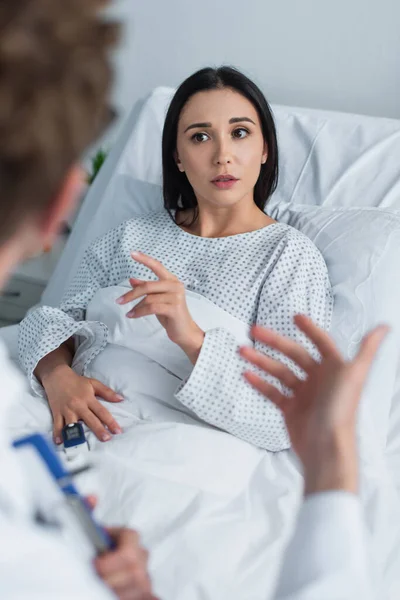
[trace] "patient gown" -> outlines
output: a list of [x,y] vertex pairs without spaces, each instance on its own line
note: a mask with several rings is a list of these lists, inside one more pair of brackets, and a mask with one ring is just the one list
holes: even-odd
[[[304,234],[285,224],[275,223],[254,231],[220,238],[206,238],[190,234],[177,226],[165,210],[127,220],[90,245],[85,254],[79,269],[59,308],[41,306],[30,311],[20,325],[19,338],[19,358],[35,393],[42,396],[44,391],[34,374],[37,363],[66,340],[75,335],[78,344],[85,344],[78,372],[85,374],[90,363],[107,344],[107,328],[105,323],[85,321],[86,306],[100,288],[117,285],[131,277],[149,280],[158,279],[149,269],[133,260],[131,251],[140,251],[157,259],[189,289],[201,295],[246,324],[261,324],[302,343],[315,355],[315,349],[293,323],[293,316],[298,313],[307,314],[320,328],[329,329],[332,314],[333,296],[325,263],[318,249]],[[196,414],[200,419],[255,445],[271,451],[285,450],[291,445],[281,412],[243,379],[243,372],[249,365],[238,356],[236,339],[229,330],[218,327],[207,331],[199,357],[189,376],[179,384],[175,395],[177,400]],[[276,352],[256,342],[255,347],[271,357],[279,358]],[[129,311],[125,305],[121,310]]]

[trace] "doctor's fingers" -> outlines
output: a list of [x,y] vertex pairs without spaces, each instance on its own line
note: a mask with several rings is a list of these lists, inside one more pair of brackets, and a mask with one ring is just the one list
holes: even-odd
[[251,371],[245,371],[242,376],[257,390],[279,408],[284,411],[285,407],[287,406],[288,402],[291,402],[292,398],[284,395],[274,386],[270,384],[257,375]]
[[303,314],[298,314],[294,316],[294,323],[308,338],[318,350],[322,358],[335,360],[340,363],[343,363],[343,359],[331,336],[324,330],[319,327],[307,316]]
[[144,593],[140,591],[136,591],[131,589],[132,588],[129,588],[124,591],[120,592],[117,596],[119,600],[159,600],[151,593]]
[[241,357],[245,359],[255,366],[260,368],[266,373],[276,378],[287,387],[294,390],[302,381],[295,375],[291,369],[279,361],[271,358],[262,353],[257,351],[253,348],[246,346],[242,346],[239,351]]
[[137,588],[135,584],[129,584],[125,587],[120,587],[117,589],[113,589],[114,594],[116,595],[119,600],[159,600],[150,592],[144,591]]
[[307,373],[317,364],[303,345],[262,326],[256,325],[251,328],[251,334],[253,339],[264,344],[273,349],[277,350],[288,358],[294,361],[301,369]]
[[142,546],[138,532],[132,529],[123,527],[106,527],[107,531],[112,539],[115,543],[115,549],[100,556],[95,561],[98,572],[104,577],[127,568],[135,571],[141,569],[147,574],[148,551]]
[[153,598],[151,591],[151,583],[147,574],[141,572],[137,574],[128,568],[114,573],[103,578],[104,582],[110,587],[120,600],[148,600]]
[[133,530],[122,528],[107,528],[112,538],[116,544],[116,549],[96,559],[95,564],[97,572],[104,580],[120,597],[139,598],[152,598],[151,591],[151,581],[147,570],[148,556],[148,552],[141,546],[138,534]]

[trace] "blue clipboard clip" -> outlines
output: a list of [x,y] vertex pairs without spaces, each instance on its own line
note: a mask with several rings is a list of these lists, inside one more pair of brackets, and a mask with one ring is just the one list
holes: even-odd
[[43,435],[39,434],[34,434],[16,440],[12,443],[15,449],[28,448],[35,451],[46,469],[50,477],[62,493],[67,504],[98,555],[113,549],[115,545],[108,533],[102,526],[97,523],[92,514],[92,512],[86,501],[79,493],[72,480],[74,474],[65,469],[57,454]]

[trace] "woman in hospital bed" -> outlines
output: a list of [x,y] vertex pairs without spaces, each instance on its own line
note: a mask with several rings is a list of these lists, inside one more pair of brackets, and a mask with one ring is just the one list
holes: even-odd
[[[191,372],[177,386],[175,398],[181,406],[202,420],[267,450],[280,451],[290,446],[281,412],[243,379],[244,361],[238,354],[236,337],[225,327],[214,327],[205,331],[195,322],[188,308],[185,289],[204,297],[220,309],[249,327],[254,324],[265,326],[302,343],[313,352],[306,338],[292,323],[295,313],[307,314],[320,328],[329,329],[332,310],[332,293],[325,263],[318,250],[306,236],[287,225],[276,222],[263,211],[278,182],[278,152],[275,128],[269,105],[256,85],[236,70],[224,66],[219,69],[206,68],[189,77],[177,90],[167,113],[163,135],[163,172],[164,210],[125,221],[90,246],[74,279],[59,308],[42,306],[30,312],[21,323],[19,337],[19,356],[34,391],[41,396],[45,391],[53,417],[55,441],[60,443],[63,424],[83,420],[103,442],[122,431],[119,424],[96,396],[109,403],[120,402],[123,398],[101,382],[88,376],[90,364],[107,345],[107,328],[102,322],[87,320],[87,306],[99,290],[127,282],[129,286],[114,303],[114,308],[133,321],[154,314],[170,341],[179,346],[190,360]],[[74,350],[84,346],[83,358],[74,371],[72,365]],[[255,342],[255,348],[274,357],[274,351]]]

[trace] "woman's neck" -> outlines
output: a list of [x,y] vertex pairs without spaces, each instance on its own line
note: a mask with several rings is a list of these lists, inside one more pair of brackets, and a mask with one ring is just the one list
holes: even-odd
[[263,212],[254,204],[250,209],[243,210],[237,209],[210,209],[199,206],[197,220],[192,224],[194,213],[193,209],[177,212],[177,223],[181,228],[189,233],[200,237],[211,238],[223,237],[255,231],[276,222]]

